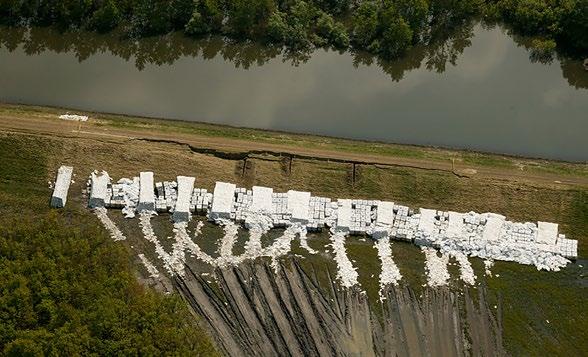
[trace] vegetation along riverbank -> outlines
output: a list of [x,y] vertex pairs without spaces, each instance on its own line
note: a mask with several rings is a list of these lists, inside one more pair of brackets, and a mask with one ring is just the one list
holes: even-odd
[[534,36],[533,45],[539,56],[550,53],[557,47],[577,56],[588,54],[588,0],[572,0],[556,2],[545,0],[493,0],[489,1],[469,0],[442,1],[432,0],[333,1],[329,0],[255,0],[251,1],[233,0],[187,0],[159,1],[139,0],[73,1],[62,0],[47,2],[0,2],[0,23],[15,25],[54,25],[62,29],[84,29],[107,32],[119,27],[129,36],[136,37],[159,35],[174,31],[183,31],[186,35],[199,37],[214,34],[221,34],[235,39],[259,41],[269,45],[283,46],[293,52],[303,52],[316,47],[329,47],[367,51],[387,59],[401,56],[410,46],[428,44],[450,29],[461,26],[472,18],[482,18],[490,22],[499,21],[511,26],[519,33]]

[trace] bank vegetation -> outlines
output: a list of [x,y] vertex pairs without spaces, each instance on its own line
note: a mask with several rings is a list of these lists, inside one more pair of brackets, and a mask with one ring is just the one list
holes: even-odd
[[64,30],[79,29],[107,32],[121,26],[130,37],[141,37],[159,35],[175,31],[182,31],[189,36],[223,35],[234,39],[258,41],[268,45],[284,47],[290,51],[303,51],[318,47],[330,47],[342,50],[350,49],[366,51],[386,59],[401,57],[410,47],[431,43],[448,30],[461,26],[474,17],[503,22],[522,34],[534,36],[538,53],[553,51],[557,47],[577,55],[587,54],[588,50],[588,0],[355,0],[154,0],[85,0],[28,1],[0,0],[0,23],[15,25],[56,26]]

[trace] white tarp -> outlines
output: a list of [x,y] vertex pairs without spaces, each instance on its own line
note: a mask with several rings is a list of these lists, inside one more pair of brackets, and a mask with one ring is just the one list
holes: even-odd
[[51,207],[58,208],[63,208],[66,204],[68,192],[71,181],[73,171],[73,167],[67,166],[61,166],[58,170],[58,172],[53,193],[51,200]]
[[421,231],[424,235],[428,236],[432,235],[435,228],[435,220],[436,212],[435,210],[420,208],[420,218],[418,226],[419,231]]
[[292,217],[291,219],[292,223],[296,223],[307,224],[309,219],[309,205],[311,196],[310,192],[304,192],[291,190],[287,192],[288,196],[288,212],[291,213]]
[[350,231],[351,227],[352,207],[352,201],[349,199],[338,199],[337,218],[337,230],[346,231]]
[[177,192],[177,198],[173,215],[173,220],[176,222],[188,222],[190,218],[190,205],[195,179],[194,177],[178,176],[177,179],[177,183],[178,187]]
[[504,216],[493,214],[489,214],[486,222],[484,231],[481,237],[485,240],[492,241],[498,240],[500,238],[501,230],[503,224],[505,220]]
[[94,172],[91,175],[91,189],[90,193],[89,206],[92,208],[98,207],[102,207],[105,205],[105,201],[107,197],[108,190],[107,189],[110,182],[110,178],[107,172],[103,171],[99,175]]
[[79,115],[65,114],[58,117],[61,119],[71,121],[79,121],[84,122],[88,120],[88,118],[87,116]]
[[235,193],[236,185],[234,184],[222,182],[216,182],[215,189],[214,189],[212,205],[209,215],[211,219],[218,219],[220,218],[229,219],[234,204],[235,198]]
[[265,212],[270,213],[273,209],[273,189],[265,187],[257,186],[252,186],[252,194],[253,196],[252,203],[249,209],[252,212]]
[[138,211],[155,211],[155,204],[154,181],[154,177],[153,172],[140,172],[140,181],[139,202],[137,208]]
[[446,232],[446,236],[452,238],[459,238],[463,236],[464,220],[464,214],[451,211],[448,214],[448,226]]
[[394,211],[393,213],[394,202],[380,201],[377,206],[377,212],[376,223],[382,225],[387,225],[391,226],[394,221]]
[[558,233],[558,224],[554,223],[538,221],[538,227],[537,242],[540,243],[552,245],[556,244],[557,237]]

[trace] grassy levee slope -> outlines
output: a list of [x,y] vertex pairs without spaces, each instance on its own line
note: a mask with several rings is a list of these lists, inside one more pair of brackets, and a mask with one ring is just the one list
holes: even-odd
[[[46,212],[50,193],[47,184],[61,164],[73,165],[79,176],[72,186],[67,208],[56,216],[79,230],[96,223],[83,207],[84,202],[80,194],[86,176],[94,169],[107,170],[113,178],[132,177],[142,170],[154,170],[157,180],[171,180],[177,175],[195,175],[198,187],[213,189],[215,181],[229,181],[244,187],[255,185],[270,186],[281,193],[291,189],[307,190],[321,196],[391,200],[414,208],[425,207],[457,211],[498,212],[515,221],[550,221],[560,223],[560,231],[571,238],[579,240],[579,261],[558,272],[538,272],[534,268],[498,261],[493,269],[494,277],[485,277],[480,259],[471,259],[480,282],[488,287],[488,297],[501,313],[505,346],[512,355],[583,355],[588,349],[588,310],[585,305],[588,288],[586,258],[588,254],[588,185],[583,183],[588,176],[588,165],[516,158],[464,152],[357,142],[342,139],[324,138],[177,122],[152,121],[148,119],[95,115],[82,127],[83,133],[76,133],[77,125],[55,119],[64,110],[1,105],[0,122],[9,125],[11,120],[21,120],[23,125],[10,130],[16,132],[3,137],[3,161],[7,163],[23,160],[17,151],[37,148],[34,155],[28,155],[26,169],[21,169],[23,175],[40,175],[37,181],[27,179],[28,192],[36,192],[38,212]],[[238,137],[244,144],[236,148],[254,149],[269,143],[279,145],[278,149],[285,151],[315,146],[317,155],[327,151],[344,156],[352,151],[361,160],[362,151],[378,151],[379,157],[412,158],[432,167],[453,157],[465,168],[474,167],[479,173],[466,177],[454,174],[451,170],[423,169],[399,165],[381,165],[295,158],[272,153],[248,155],[245,160],[195,151],[183,144],[137,140],[139,136],[174,138],[181,142],[200,143],[203,137],[220,137],[214,144],[217,151],[227,144],[226,152],[234,152],[232,137]],[[347,242],[349,253],[358,268],[361,282],[371,301],[377,304],[377,266],[374,262],[375,254],[370,242],[351,237]],[[394,258],[405,278],[404,283],[416,288],[424,284],[422,256],[417,247],[396,241],[393,245]],[[23,220],[29,203],[17,198],[21,185],[5,186],[2,178],[0,208]],[[112,217],[119,223],[132,244],[140,244],[141,240],[136,221],[125,221],[113,212]],[[319,258],[307,257],[302,262],[307,265],[317,263],[318,279],[324,279],[326,273]],[[309,244],[317,250],[328,242],[325,234],[310,239]],[[44,152],[47,168],[41,174],[33,157]],[[2,177],[10,174],[14,182],[25,181],[10,168],[3,167]],[[203,237],[201,243],[213,245],[218,237]],[[43,132],[35,128],[43,123]],[[97,237],[104,240],[102,231]]]
[[166,296],[139,285],[126,246],[114,243],[89,212],[71,205],[65,210],[49,210],[50,191],[47,181],[47,163],[60,143],[56,141],[31,138],[0,135],[0,264],[0,353],[11,356],[76,355],[212,355],[216,353],[205,332],[198,325],[178,296]]

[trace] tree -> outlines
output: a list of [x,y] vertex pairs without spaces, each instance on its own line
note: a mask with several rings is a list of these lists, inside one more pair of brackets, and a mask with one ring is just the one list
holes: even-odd
[[352,37],[353,42],[359,47],[365,49],[371,46],[377,34],[378,28],[378,7],[373,1],[366,1],[361,3],[353,18]]
[[400,15],[394,5],[391,1],[387,1],[384,8],[381,12],[378,26],[382,34],[379,44],[378,52],[385,58],[394,58],[400,55],[411,45],[413,33],[408,23]]
[[588,55],[588,0],[577,0],[575,5],[570,13],[562,19],[562,31],[560,38],[565,44],[573,50]]
[[191,18],[191,16],[195,8],[195,4],[193,0],[170,0],[169,3],[168,8],[170,20],[170,24],[173,30],[179,30],[184,29],[187,24]]
[[234,0],[230,2],[228,13],[228,23],[230,31],[234,34],[241,37],[251,37],[256,35],[260,32],[260,28],[265,28],[268,19],[276,7],[273,0]]
[[403,18],[413,32],[414,36],[413,42],[418,42],[418,37],[425,28],[427,24],[427,19],[429,12],[428,2],[425,0],[394,0],[394,5],[397,10],[399,15]]
[[320,13],[317,23],[316,28],[317,35],[324,39],[330,44],[335,47],[340,49],[345,48],[349,46],[349,38],[346,31],[344,27],[341,23],[337,22],[329,15],[323,12]]
[[118,25],[121,19],[121,14],[117,6],[113,0],[107,0],[94,12],[90,21],[90,28],[103,33],[110,31]]

